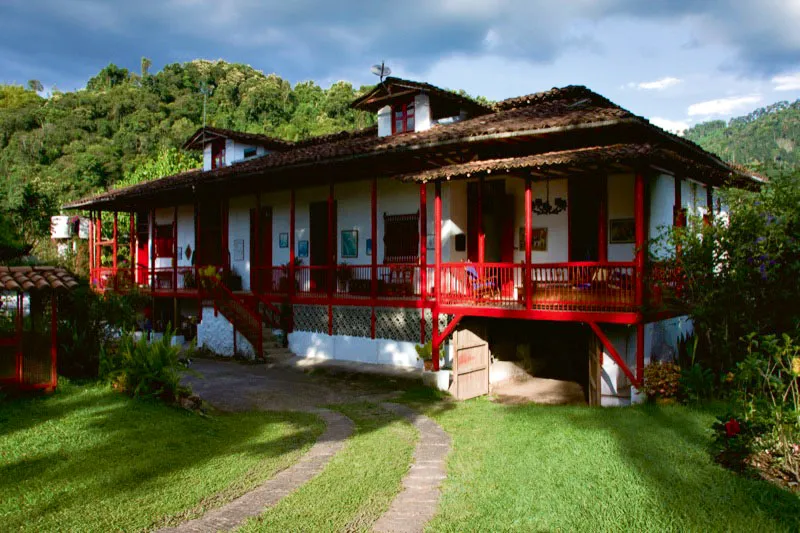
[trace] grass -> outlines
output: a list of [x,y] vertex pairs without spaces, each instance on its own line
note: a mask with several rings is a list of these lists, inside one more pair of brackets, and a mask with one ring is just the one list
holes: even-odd
[[404,399],[438,421],[454,439],[439,513],[428,526],[429,531],[766,531],[800,531],[800,498],[763,481],[744,478],[720,467],[711,460],[707,449],[713,417],[709,412],[680,406],[639,406],[631,408],[606,409],[581,407],[505,406],[482,399],[460,402],[436,402],[433,393],[409,392]]
[[275,531],[310,532],[343,531],[369,531],[372,525],[388,508],[395,495],[400,491],[402,478],[408,470],[418,434],[409,423],[370,404],[358,404],[333,407],[354,420],[356,430],[344,449],[335,456],[321,474],[258,518],[249,520],[239,532]]
[[208,418],[153,402],[135,401],[98,384],[80,385],[64,383],[56,394],[43,398],[0,401],[0,522],[3,530],[52,531],[94,531],[133,530],[173,524],[240,495],[296,460],[320,435],[325,425],[313,415],[293,413],[261,413],[217,414]]

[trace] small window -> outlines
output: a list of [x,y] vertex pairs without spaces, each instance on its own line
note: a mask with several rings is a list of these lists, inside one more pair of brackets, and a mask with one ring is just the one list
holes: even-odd
[[413,100],[409,102],[393,106],[393,133],[395,134],[400,133],[413,132],[415,127],[415,106]]
[[219,168],[225,165],[225,139],[221,140],[217,140],[212,143],[212,169]]
[[245,159],[251,158],[256,156],[257,154],[257,149],[254,147],[245,147],[244,150],[243,155]]
[[155,225],[155,257],[170,258],[174,256],[174,237],[173,224],[167,224],[163,225]]
[[419,213],[400,215],[384,215],[384,263],[416,263],[419,258]]

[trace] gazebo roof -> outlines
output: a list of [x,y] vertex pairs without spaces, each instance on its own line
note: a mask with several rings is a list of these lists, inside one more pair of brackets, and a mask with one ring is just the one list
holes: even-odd
[[0,291],[26,292],[48,290],[70,290],[80,285],[73,275],[63,268],[50,266],[0,266]]

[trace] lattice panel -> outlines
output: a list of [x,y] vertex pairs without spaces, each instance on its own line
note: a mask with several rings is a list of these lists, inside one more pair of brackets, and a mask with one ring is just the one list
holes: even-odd
[[[426,340],[431,340],[433,332],[432,329],[433,320],[432,313],[431,309],[424,309],[425,324]],[[439,316],[439,332],[443,331],[453,318],[453,315],[441,314]]]
[[333,307],[333,333],[336,335],[343,335],[363,337],[371,337],[371,308],[367,307],[353,306],[341,306],[339,307]]
[[294,329],[298,331],[315,332],[328,334],[328,315],[326,306],[312,305],[293,305],[294,315]]
[[420,311],[416,309],[392,308],[376,308],[376,338],[390,339],[400,341],[405,341],[418,343],[420,340]]

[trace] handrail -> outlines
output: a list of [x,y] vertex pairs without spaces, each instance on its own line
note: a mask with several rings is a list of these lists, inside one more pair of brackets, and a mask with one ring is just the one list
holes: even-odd
[[[263,317],[248,307],[244,301],[230,290],[221,280],[215,276],[201,276],[198,280],[200,286],[205,282],[210,282],[209,284],[212,288],[210,292],[214,297],[214,304],[216,309],[219,309],[218,300],[222,300],[214,294],[214,290],[218,290],[222,294],[226,301],[233,302],[237,305],[235,309],[235,313],[241,313],[242,311],[254,322],[256,330],[256,339],[250,338],[247,339],[253,344],[258,344],[253,347],[257,357],[263,357]],[[231,317],[225,316],[232,322],[233,326],[241,331],[247,337],[245,328],[240,324],[234,323],[237,317]]]

